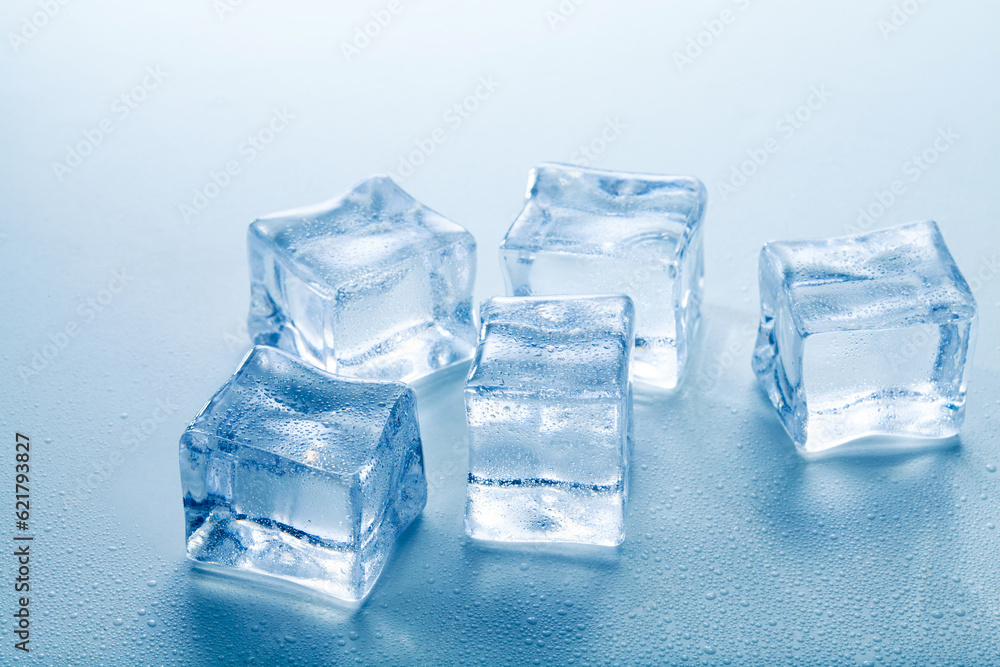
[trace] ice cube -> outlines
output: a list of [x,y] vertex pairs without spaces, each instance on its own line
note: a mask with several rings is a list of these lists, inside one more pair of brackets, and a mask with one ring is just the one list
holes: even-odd
[[913,223],[857,236],[815,241],[770,242],[761,249],[759,273],[761,320],[752,366],[795,444],[805,453],[814,453],[866,436],[904,436],[910,438],[946,438],[957,434],[963,423],[967,374],[977,323],[975,300],[933,221]]
[[634,334],[634,308],[628,296],[529,298],[494,297],[481,305],[481,337],[465,388],[470,447],[465,531],[473,538],[498,541],[549,541],[616,545],[623,541],[629,480],[632,410],[630,371]]
[[414,200],[387,176],[375,176],[358,184],[344,196],[312,207],[275,214],[255,221],[249,228],[248,244],[252,294],[248,328],[254,343],[277,346],[326,370],[345,376],[411,381],[452,364],[467,360],[475,346],[476,334],[471,311],[471,296],[475,274],[475,241],[468,231]]
[[360,600],[370,591],[392,551],[398,535],[415,519],[425,505],[426,489],[414,391],[402,383],[352,379],[333,376],[273,347],[253,347],[231,379],[221,388],[183,434],[180,443],[180,463],[189,559],[274,576],[347,600]]
[[542,164],[530,172],[526,204],[501,244],[501,257],[509,296],[625,293],[633,299],[636,313],[634,380],[668,389],[679,384],[698,322],[703,282],[702,218],[706,202],[706,188],[696,178],[659,176],[595,170],[556,164]]

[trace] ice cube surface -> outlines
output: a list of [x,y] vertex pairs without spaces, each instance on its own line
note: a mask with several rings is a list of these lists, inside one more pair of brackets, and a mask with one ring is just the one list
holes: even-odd
[[702,220],[706,203],[706,188],[696,178],[647,175],[597,170],[557,164],[542,164],[531,171],[525,205],[501,244],[501,258],[509,296],[627,294],[634,302],[636,314],[634,376],[637,381],[668,389],[675,387],[682,378],[698,323],[704,273]]
[[427,496],[414,391],[402,383],[341,378],[333,376],[275,348],[257,346],[249,353],[231,379],[221,388],[183,434],[180,443],[180,464],[189,558],[201,562],[274,576],[347,600],[360,600],[370,591],[394,548],[396,538],[421,512]]
[[632,402],[630,368],[634,334],[634,309],[630,298],[618,295],[597,297],[527,298],[497,297],[482,303],[480,340],[466,384],[465,395],[470,442],[466,530],[471,537],[484,540],[523,542],[548,541],[616,545],[624,539],[631,447]]
[[975,337],[977,318],[974,298],[933,221],[907,224],[862,235],[815,241],[771,242],[762,247],[759,269],[761,319],[752,367],[795,444],[805,453],[819,452],[867,436],[899,436],[903,438],[947,438],[958,434],[964,418],[967,374]]
[[416,201],[387,176],[376,176],[362,182],[342,197],[311,207],[275,214],[253,222],[247,235],[251,282],[251,304],[247,327],[254,343],[280,347],[325,370],[346,376],[411,381],[470,357],[477,338],[470,305],[476,266],[474,239],[468,231]]

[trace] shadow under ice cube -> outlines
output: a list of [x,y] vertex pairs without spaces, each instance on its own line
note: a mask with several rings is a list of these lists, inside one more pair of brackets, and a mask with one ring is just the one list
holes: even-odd
[[248,246],[252,293],[248,327],[253,343],[275,346],[297,355],[320,368],[345,376],[411,381],[471,357],[477,339],[470,306],[475,274],[475,241],[469,232],[416,201],[387,176],[376,176],[359,183],[346,195],[316,206],[275,214],[255,221],[248,230]]
[[795,444],[805,453],[815,453],[865,436],[902,436],[908,438],[947,438],[958,434],[964,418],[967,375],[977,324],[976,306],[972,293],[950,254],[934,221],[907,224],[858,236],[815,241],[771,242],[762,247],[759,270],[761,319],[752,367]]
[[473,539],[520,542],[539,541],[618,545],[623,539],[629,480],[632,410],[630,367],[634,333],[634,312],[631,300],[622,295],[584,298],[493,298],[481,306],[481,338],[465,389],[470,445],[465,530]]
[[703,283],[703,242],[702,223],[707,194],[703,185],[696,178],[647,175],[597,170],[557,164],[542,164],[531,171],[525,205],[500,246],[508,293],[515,296],[596,294],[626,294],[632,298],[636,310],[634,380],[667,389],[675,387],[681,380],[698,323]]
[[336,378],[276,349],[258,345],[191,424],[180,440],[180,463],[189,559],[274,576],[347,600],[360,600],[369,593],[393,549],[397,537],[420,514],[427,497],[414,391],[401,383]]

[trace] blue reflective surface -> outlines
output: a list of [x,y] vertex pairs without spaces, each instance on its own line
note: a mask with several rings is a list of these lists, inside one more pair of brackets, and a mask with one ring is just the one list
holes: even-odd
[[[845,2],[823,7],[728,1],[715,6],[582,3],[572,12],[530,2],[483,7],[454,2],[403,3],[364,48],[352,45],[381,3],[334,10],[317,3],[243,3],[225,12],[202,0],[141,5],[100,0],[64,6],[22,45],[0,49],[3,87],[0,165],[0,260],[3,264],[0,427],[10,443],[16,430],[32,437],[32,652],[16,655],[11,645],[13,593],[0,594],[0,664],[392,664],[494,661],[589,664],[992,664],[1000,653],[998,539],[1000,242],[996,241],[997,63],[997,6],[982,2],[926,4],[894,25],[892,3]],[[625,542],[617,551],[481,546],[463,535],[467,445],[459,368],[418,388],[429,498],[364,606],[348,610],[304,594],[194,571],[186,560],[176,447],[179,434],[250,348],[244,324],[250,295],[245,242],[247,225],[262,214],[324,200],[370,174],[389,170],[416,199],[473,232],[480,249],[476,302],[504,291],[495,250],[521,207],[526,169],[552,159],[647,173],[693,173],[707,186],[704,316],[684,385],[676,394],[636,391],[634,472]],[[765,240],[842,235],[925,218],[937,219],[979,305],[980,324],[962,436],[944,448],[902,455],[804,461],[796,452],[749,368],[758,315],[757,257]],[[17,34],[40,8],[34,1],[7,2],[0,25]],[[9,545],[14,517],[0,526]]]

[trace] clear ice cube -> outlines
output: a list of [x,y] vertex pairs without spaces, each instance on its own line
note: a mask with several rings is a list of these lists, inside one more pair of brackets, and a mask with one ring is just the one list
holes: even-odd
[[253,342],[282,348],[325,370],[346,376],[410,381],[471,357],[477,338],[470,305],[475,275],[475,241],[469,232],[416,201],[387,176],[376,176],[359,183],[346,195],[316,206],[275,214],[255,221],[249,228],[248,245],[252,295],[248,326]]
[[392,551],[398,535],[418,516],[426,501],[426,487],[414,391],[402,383],[352,379],[333,376],[275,348],[257,346],[247,356],[231,379],[220,389],[183,434],[180,443],[180,466],[186,521],[187,555],[196,561],[274,576],[347,600],[360,600],[370,591]]
[[531,171],[525,205],[500,246],[508,294],[516,296],[623,293],[633,298],[636,314],[634,380],[664,388],[674,388],[681,379],[698,322],[703,282],[702,220],[706,202],[706,188],[696,178],[659,176],[595,170],[556,164],[542,164]]
[[497,541],[549,541],[615,545],[622,542],[628,493],[632,413],[630,370],[634,336],[634,308],[628,296],[613,296],[565,298],[493,298],[482,304],[480,342],[466,383],[465,396],[470,443],[465,531],[473,538]]
[[761,249],[759,272],[761,319],[752,367],[795,444],[805,453],[817,452],[866,436],[904,436],[910,438],[945,438],[957,435],[963,423],[967,374],[977,323],[975,300],[933,221],[913,223],[857,236],[815,241],[770,242]]

